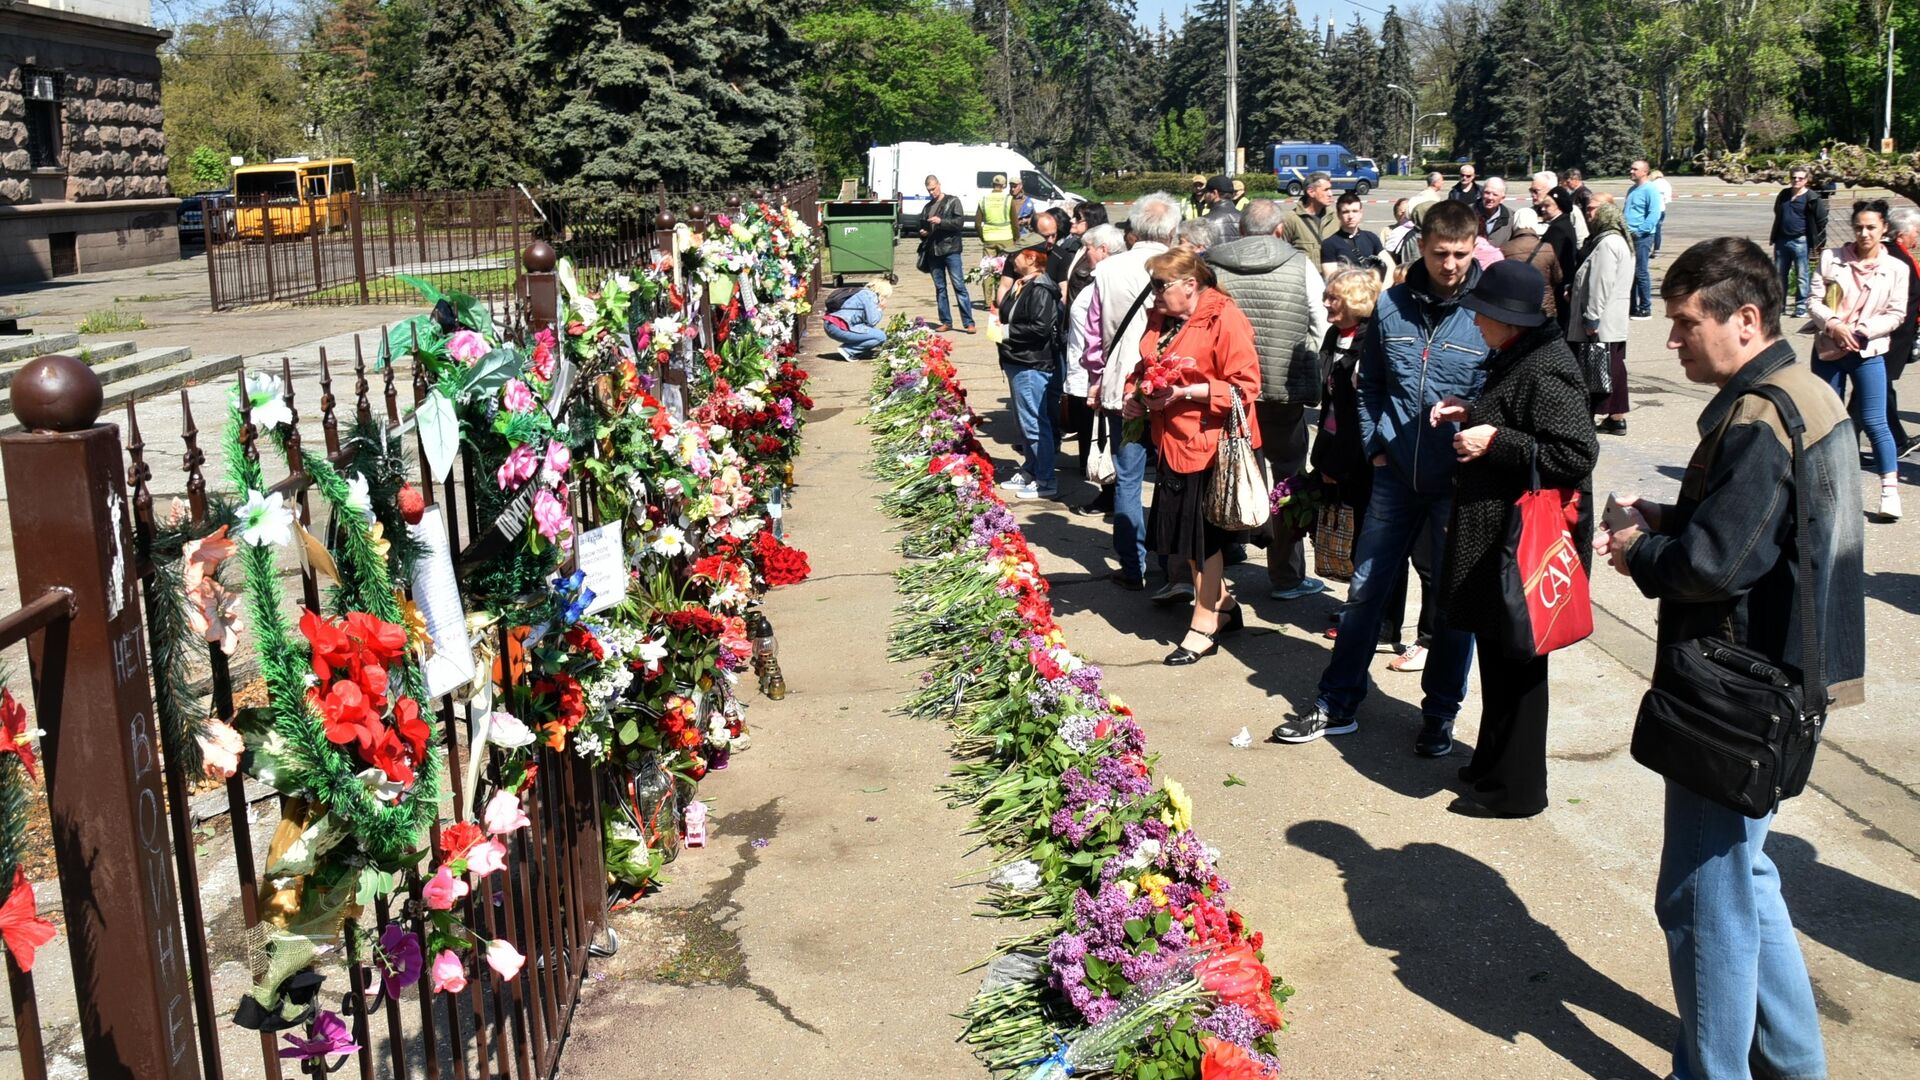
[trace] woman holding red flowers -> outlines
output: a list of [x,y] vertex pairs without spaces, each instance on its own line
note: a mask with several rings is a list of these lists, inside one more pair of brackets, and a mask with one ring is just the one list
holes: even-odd
[[1184,640],[1163,662],[1173,666],[1189,665],[1218,650],[1217,635],[1242,629],[1245,620],[1237,602],[1225,588],[1223,552],[1236,536],[1207,522],[1203,508],[1216,464],[1218,447],[1235,395],[1240,396],[1253,448],[1261,445],[1253,404],[1260,392],[1260,371],[1251,322],[1217,286],[1212,270],[1196,255],[1175,249],[1155,256],[1146,263],[1154,302],[1141,341],[1141,360],[1129,380],[1121,414],[1129,419],[1144,415],[1151,417],[1151,436],[1160,453],[1160,466],[1147,531],[1148,546],[1169,560],[1169,576],[1183,559],[1194,581],[1195,605]]

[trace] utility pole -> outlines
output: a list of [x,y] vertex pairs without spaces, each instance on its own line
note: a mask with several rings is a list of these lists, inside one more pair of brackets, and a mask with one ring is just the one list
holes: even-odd
[[1236,173],[1237,156],[1236,151],[1239,136],[1237,94],[1237,10],[1238,0],[1227,0],[1227,25],[1225,123],[1225,165],[1224,174],[1232,178]]
[[1891,19],[1891,5],[1889,7],[1887,54],[1887,68],[1885,98],[1885,116],[1881,149],[1883,153],[1891,153],[1894,149],[1892,136],[1893,82],[1895,31]]
[[1004,84],[1008,129],[1008,143],[1010,147],[1017,147],[1017,135],[1014,109],[1012,57],[1010,45],[1011,37],[1011,6],[1009,0],[1002,0],[1003,22],[1003,60],[1006,76]]

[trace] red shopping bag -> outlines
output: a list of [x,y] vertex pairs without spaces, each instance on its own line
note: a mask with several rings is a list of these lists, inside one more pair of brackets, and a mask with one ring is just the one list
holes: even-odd
[[1506,645],[1510,656],[1540,657],[1588,637],[1593,629],[1589,581],[1571,532],[1579,516],[1579,491],[1536,487],[1518,498],[1510,515],[1506,542],[1502,557],[1502,590],[1507,619]]

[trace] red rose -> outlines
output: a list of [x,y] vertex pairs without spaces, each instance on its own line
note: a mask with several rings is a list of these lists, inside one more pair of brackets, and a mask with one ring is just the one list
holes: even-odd
[[449,861],[461,858],[475,845],[486,838],[486,832],[473,822],[458,822],[442,828],[440,841],[443,857]]

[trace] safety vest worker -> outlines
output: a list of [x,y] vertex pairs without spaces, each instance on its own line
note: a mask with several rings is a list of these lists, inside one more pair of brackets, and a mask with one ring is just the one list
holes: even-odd
[[1014,243],[1016,237],[1013,222],[1013,200],[1007,189],[1007,178],[1003,175],[995,175],[992,182],[992,190],[982,197],[980,204],[980,237],[984,245],[1000,255]]

